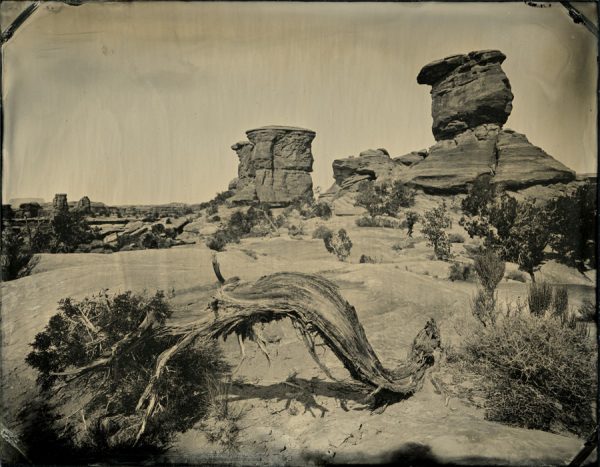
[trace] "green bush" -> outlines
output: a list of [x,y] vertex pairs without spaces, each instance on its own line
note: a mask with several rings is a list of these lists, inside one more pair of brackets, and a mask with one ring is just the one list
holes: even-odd
[[544,282],[534,283],[529,284],[527,299],[530,313],[537,316],[542,316],[549,310],[552,303],[553,295],[553,289],[548,283]]
[[363,264],[365,263],[369,263],[373,264],[378,262],[373,258],[370,256],[362,254],[359,260],[359,263]]
[[450,228],[452,224],[448,216],[445,201],[437,207],[423,213],[422,226],[421,231],[428,241],[428,245],[433,246],[435,257],[439,260],[447,261],[452,257],[450,243],[447,235],[444,229]]
[[[85,367],[113,350],[115,345],[136,331],[144,320],[151,316],[159,326],[173,313],[162,292],[149,296],[126,292],[112,296],[101,294],[79,301],[68,298],[59,301],[58,313],[51,317],[44,331],[36,335],[31,353],[26,358],[27,363],[38,371],[38,382],[45,397],[51,398],[49,390],[54,389],[70,378],[66,375],[55,375],[73,367]],[[149,373],[154,366],[159,355],[177,342],[175,337],[150,333],[128,352],[120,355],[118,361],[103,373],[85,372],[78,375],[77,384],[63,388],[61,400],[66,407],[77,406],[85,415],[86,423],[82,425],[78,416],[62,418],[60,429],[69,428],[76,436],[72,444],[89,448],[89,452],[99,455],[109,455],[110,451],[130,447],[140,425],[142,416],[136,405],[148,382]],[[156,383],[157,404],[162,408],[148,420],[146,430],[137,446],[141,449],[148,447],[167,447],[175,435],[190,428],[208,412],[208,384],[223,377],[230,371],[216,342],[198,341],[183,352],[178,353],[170,360],[168,369]]]
[[337,233],[327,236],[323,239],[326,250],[330,253],[335,255],[340,261],[345,261],[349,256],[353,245],[345,229],[340,229]]
[[332,230],[327,227],[323,225],[320,225],[316,227],[317,228],[313,231],[312,238],[315,239],[323,239],[329,236],[333,235],[333,234]]
[[553,317],[541,317],[524,313],[520,313],[499,319],[495,324],[469,336],[465,345],[464,357],[471,371],[483,377],[486,394],[486,419],[532,429],[560,432],[567,430],[579,435],[588,435],[595,425],[592,410],[596,397],[596,350],[592,340],[582,335],[581,331],[564,325],[561,320]]

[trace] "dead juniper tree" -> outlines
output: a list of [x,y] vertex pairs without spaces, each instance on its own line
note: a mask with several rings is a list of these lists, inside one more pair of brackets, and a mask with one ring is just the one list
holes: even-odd
[[[40,377],[57,390],[72,390],[85,428],[94,425],[98,431],[124,445],[148,444],[158,426],[154,421],[168,413],[174,398],[181,397],[168,382],[177,374],[177,360],[183,358],[187,369],[193,362],[187,362],[194,348],[214,343],[217,338],[236,335],[242,349],[246,338],[255,342],[268,358],[266,343],[259,330],[261,323],[289,319],[320,368],[330,377],[330,371],[318,360],[314,345],[319,340],[332,351],[359,386],[363,387],[372,408],[382,408],[411,395],[421,387],[426,370],[433,364],[434,354],[440,343],[438,327],[432,318],[415,338],[407,359],[393,370],[384,367],[369,342],[355,310],[342,296],[334,283],[318,275],[287,272],[274,273],[260,278],[254,282],[246,282],[236,278],[225,280],[214,255],[213,268],[219,283],[218,289],[199,318],[186,324],[171,324],[161,302],[144,308],[145,312],[137,314],[131,329],[98,353],[76,353],[77,359],[57,365],[53,361],[47,362]],[[130,381],[133,370],[132,357],[147,343],[153,343],[154,355],[150,354],[136,374],[135,391],[128,391],[128,397],[134,397],[127,413],[111,411],[110,405],[89,410],[87,403],[103,394],[110,400],[112,392],[123,390],[119,384]],[[81,325],[82,341],[102,339],[111,323],[97,313],[84,315],[71,310],[68,319]],[[69,352],[59,333],[52,344],[61,358]],[[199,386],[196,392],[203,392],[203,387]]]

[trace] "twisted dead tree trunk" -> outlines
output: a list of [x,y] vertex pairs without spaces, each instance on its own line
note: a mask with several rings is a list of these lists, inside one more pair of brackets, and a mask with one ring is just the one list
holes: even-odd
[[434,354],[440,343],[439,331],[435,322],[431,319],[415,338],[408,359],[395,369],[385,369],[371,346],[354,308],[342,297],[335,283],[317,275],[285,272],[263,276],[255,282],[245,282],[236,278],[227,280],[222,275],[215,256],[212,265],[221,286],[207,307],[213,313],[206,313],[202,318],[184,325],[162,324],[151,314],[146,316],[135,331],[127,335],[100,358],[78,368],[70,368],[53,375],[64,379],[68,384],[91,372],[100,373],[119,366],[119,360],[146,338],[167,337],[176,342],[157,356],[147,385],[137,403],[135,421],[137,433],[134,444],[144,435],[149,420],[160,408],[160,382],[172,358],[199,340],[226,338],[234,333],[242,343],[245,339],[254,340],[268,357],[266,343],[256,325],[289,318],[312,356],[329,377],[329,372],[319,360],[315,351],[315,340],[320,339],[337,357],[353,378],[371,390],[369,397],[374,407],[383,406],[409,396],[421,387],[426,370],[433,364]]

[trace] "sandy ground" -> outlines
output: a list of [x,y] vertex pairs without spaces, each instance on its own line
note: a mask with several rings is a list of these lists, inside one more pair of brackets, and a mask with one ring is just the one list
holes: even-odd
[[[533,430],[513,428],[484,420],[483,411],[437,393],[428,379],[419,394],[389,407],[381,414],[372,414],[362,402],[363,396],[328,379],[312,360],[288,323],[269,324],[265,332],[280,342],[268,345],[272,360],[271,366],[252,343],[247,344],[248,359],[243,363],[230,390],[233,405],[243,410],[239,451],[225,454],[219,446],[209,443],[199,426],[181,435],[162,462],[220,462],[227,461],[265,465],[362,462],[390,462],[400,459],[427,462],[454,462],[468,464],[564,464],[579,450],[582,440]],[[447,281],[449,263],[431,260],[431,249],[417,235],[415,247],[395,252],[390,246],[406,238],[404,232],[390,229],[356,228],[352,218],[335,218],[327,222],[328,228],[346,227],[354,244],[351,257],[345,264],[326,252],[321,241],[306,235],[299,240],[286,237],[247,239],[218,254],[223,274],[249,280],[277,271],[319,272],[337,283],[346,299],[355,306],[368,338],[385,366],[393,367],[404,358],[414,336],[431,316],[437,320],[445,343],[460,339],[461,323],[468,318],[468,303],[475,290],[476,283]],[[21,403],[35,394],[35,373],[25,365],[24,358],[36,333],[42,330],[60,298],[68,296],[79,299],[103,289],[113,291],[162,289],[173,295],[172,302],[176,309],[174,320],[189,320],[206,313],[206,304],[216,285],[210,262],[211,252],[203,244],[162,250],[131,251],[106,255],[94,254],[43,255],[31,276],[2,284],[2,410],[4,423],[18,431],[15,415]],[[572,306],[594,295],[593,279],[551,262],[542,268],[541,275],[552,282],[568,284]],[[515,301],[526,296],[526,283],[504,280],[498,290],[500,301]],[[340,381],[350,377],[331,352],[321,347],[322,359]],[[231,363],[239,361],[239,350],[234,338],[222,344]],[[378,264],[358,264],[361,253],[380,260]],[[321,220],[312,220],[304,224],[308,234]],[[459,258],[464,257],[463,244],[452,246]],[[286,377],[295,373],[295,387],[285,384]]]

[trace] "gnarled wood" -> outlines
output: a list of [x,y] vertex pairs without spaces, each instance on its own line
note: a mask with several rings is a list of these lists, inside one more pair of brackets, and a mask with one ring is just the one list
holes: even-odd
[[335,354],[353,378],[371,389],[369,396],[375,406],[383,406],[411,395],[421,387],[426,370],[433,364],[434,354],[440,343],[438,327],[431,319],[415,338],[408,359],[395,369],[385,369],[368,340],[353,306],[344,299],[334,283],[318,275],[284,272],[264,276],[254,282],[244,282],[234,278],[227,280],[221,275],[218,262],[213,258],[213,267],[221,286],[207,307],[212,313],[206,313],[199,319],[185,325],[159,325],[152,316],[147,316],[137,330],[112,347],[110,354],[83,367],[54,374],[63,377],[105,370],[115,364],[135,346],[135,340],[145,339],[149,335],[175,338],[177,342],[157,356],[149,381],[136,407],[139,426],[134,444],[138,442],[146,429],[148,419],[154,415],[160,395],[157,387],[169,360],[199,339],[215,339],[235,334],[240,340],[248,339],[256,341],[266,353],[260,332],[255,325],[285,319],[290,319],[302,338],[310,353],[325,373],[331,377],[330,373],[318,359],[314,350],[314,343],[317,336]]

